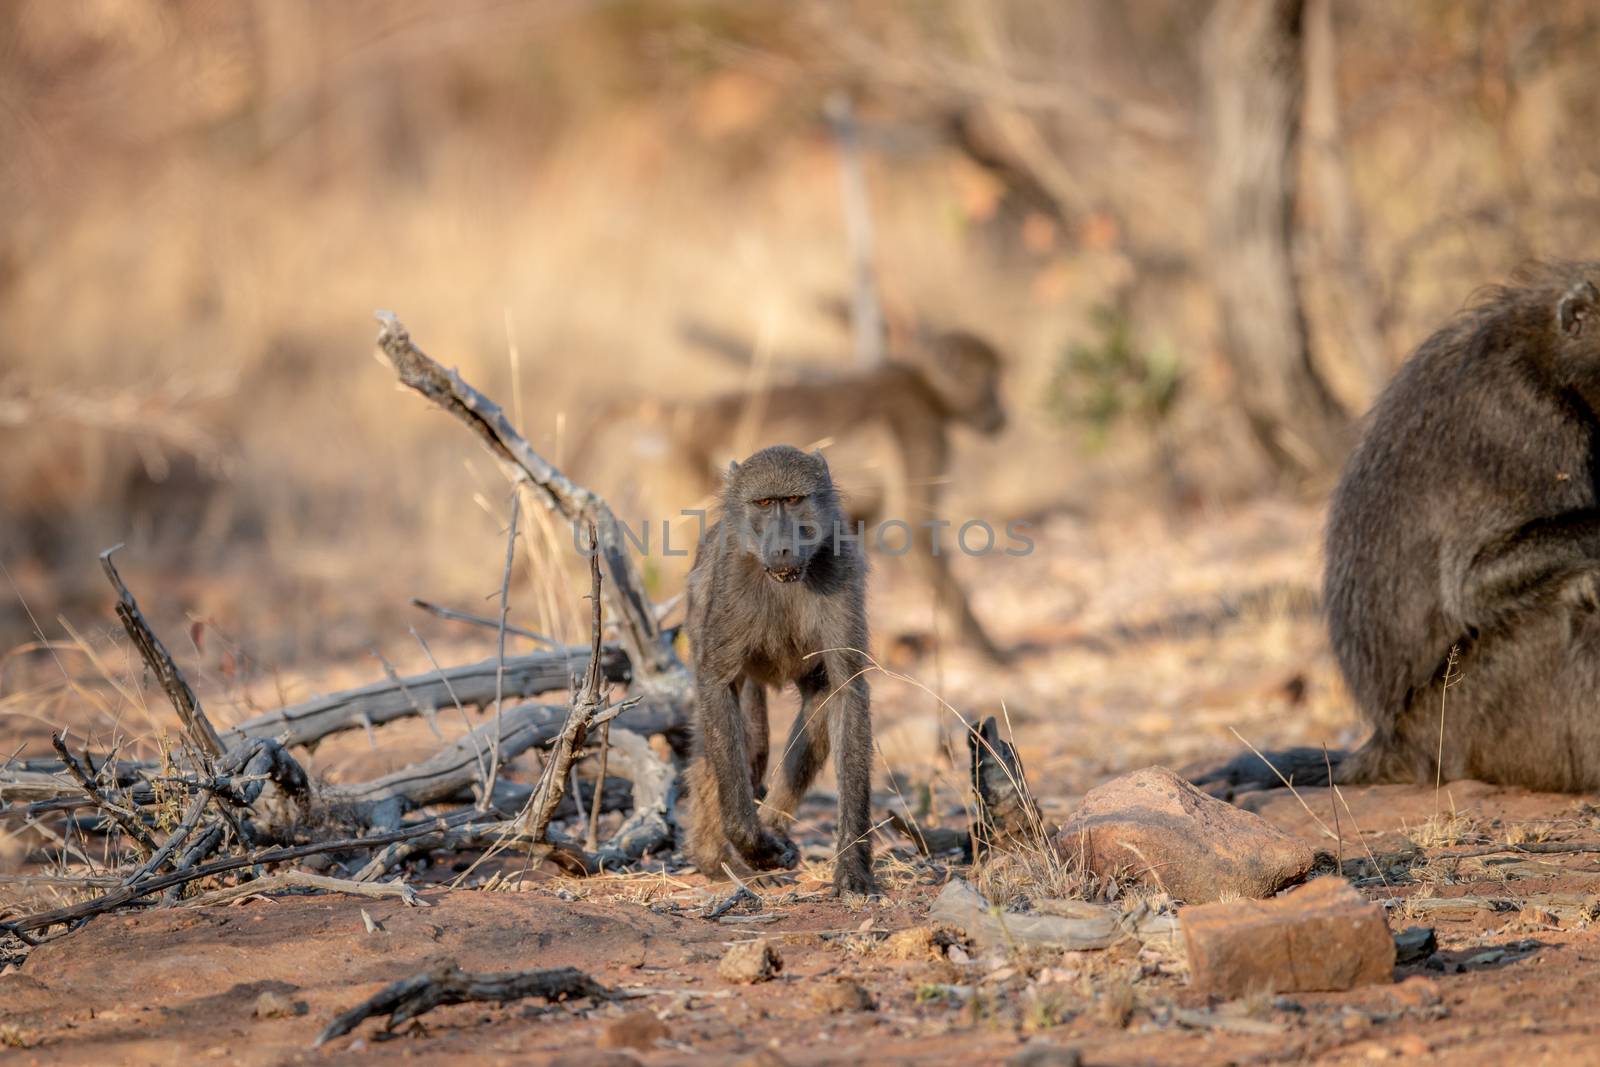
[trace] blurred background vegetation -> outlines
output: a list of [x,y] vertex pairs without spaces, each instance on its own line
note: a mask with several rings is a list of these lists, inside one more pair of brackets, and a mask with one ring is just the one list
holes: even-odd
[[685,343],[690,320],[850,364],[850,337],[817,306],[851,291],[839,151],[824,105],[842,91],[854,104],[869,194],[876,275],[890,327],[920,322],[977,329],[1006,354],[1008,429],[998,440],[959,439],[948,510],[1003,518],[1161,510],[1176,524],[1273,493],[1315,502],[1336,468],[1345,433],[1407,350],[1472,292],[1526,259],[1584,256],[1600,201],[1594,70],[1600,10],[1583,0],[1151,0],[1069,4],[1054,0],[626,0],[346,0],[13,0],[0,6],[0,554],[20,595],[0,587],[0,636],[28,639],[24,601],[42,620],[105,607],[94,553],[125,540],[125,571],[198,617],[221,618],[281,660],[364,652],[377,614],[412,594],[476,602],[498,584],[506,484],[453,425],[402,393],[372,360],[372,308],[396,309],[424,347],[504,403],[532,441],[561,465],[574,432],[616,396],[689,396],[740,386],[746,373]]

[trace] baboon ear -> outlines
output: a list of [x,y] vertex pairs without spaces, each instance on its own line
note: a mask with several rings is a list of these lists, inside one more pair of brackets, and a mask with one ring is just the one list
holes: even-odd
[[823,453],[820,449],[816,449],[811,453],[821,466],[824,474],[831,476],[831,472],[829,468],[825,457]]
[[1561,298],[1557,307],[1559,325],[1563,332],[1572,337],[1581,336],[1588,319],[1593,316],[1600,305],[1600,293],[1590,281],[1584,280],[1574,284]]

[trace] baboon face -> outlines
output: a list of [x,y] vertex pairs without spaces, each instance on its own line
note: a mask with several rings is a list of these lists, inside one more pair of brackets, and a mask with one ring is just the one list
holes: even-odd
[[825,460],[819,453],[807,453],[789,446],[773,446],[756,453],[742,464],[734,463],[729,468],[723,506],[730,527],[746,551],[756,558],[769,577],[784,584],[802,579],[819,546],[831,536],[837,517],[837,500]]
[[963,422],[984,435],[991,436],[1000,432],[1007,423],[999,392],[1001,364],[998,354],[988,343],[974,335],[963,331],[949,331],[939,335],[931,345],[933,367],[930,377],[954,414]]

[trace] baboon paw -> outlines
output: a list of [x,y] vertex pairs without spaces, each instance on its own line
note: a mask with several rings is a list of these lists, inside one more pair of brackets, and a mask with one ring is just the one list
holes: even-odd
[[834,878],[834,895],[842,895],[848,893],[870,896],[876,896],[880,894],[869,868],[865,864],[853,863],[848,865],[842,864],[836,866]]
[[798,848],[785,836],[762,831],[750,850],[741,850],[741,855],[754,869],[765,870],[791,868],[797,865],[799,858]]

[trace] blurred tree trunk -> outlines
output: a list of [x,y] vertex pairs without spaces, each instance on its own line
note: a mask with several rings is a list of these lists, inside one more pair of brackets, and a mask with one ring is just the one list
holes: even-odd
[[1325,313],[1333,318],[1328,328],[1341,336],[1348,362],[1343,379],[1353,379],[1354,393],[1347,387],[1340,395],[1356,410],[1365,410],[1385,384],[1393,371],[1377,282],[1366,262],[1366,246],[1360,209],[1352,184],[1342,133],[1337,78],[1337,43],[1332,0],[1306,0],[1305,41],[1306,97],[1304,114],[1306,147],[1316,184],[1316,212],[1320,227],[1320,264],[1328,298]]
[[1254,435],[1279,470],[1299,477],[1320,472],[1337,463],[1344,454],[1350,420],[1312,362],[1310,340],[1292,255],[1296,200],[1296,158],[1303,84],[1302,35],[1304,0],[1218,0],[1204,29],[1201,58],[1211,158],[1207,193],[1212,281],[1219,302],[1224,353],[1234,369],[1239,399]]

